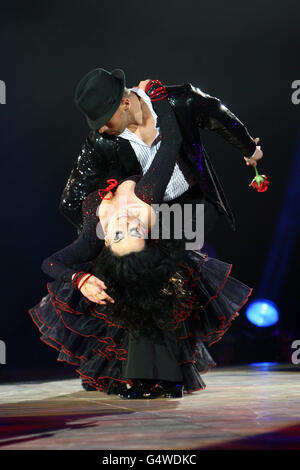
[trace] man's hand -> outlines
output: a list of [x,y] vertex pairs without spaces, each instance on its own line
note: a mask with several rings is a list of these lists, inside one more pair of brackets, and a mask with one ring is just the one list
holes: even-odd
[[[85,283],[84,281],[86,276],[80,280],[79,285],[79,289],[81,293],[91,301],[100,304],[106,304],[106,300],[114,304],[114,301],[105,291],[107,288],[103,281],[92,275]],[[80,285],[84,282],[84,283],[80,289]]]
[[[263,157],[263,153],[260,146],[256,146],[256,149],[254,153],[250,158],[244,157],[245,161],[246,161],[246,165],[250,165],[254,167],[257,166],[257,161],[261,159]],[[260,138],[255,138],[254,140],[257,145],[260,139]]]

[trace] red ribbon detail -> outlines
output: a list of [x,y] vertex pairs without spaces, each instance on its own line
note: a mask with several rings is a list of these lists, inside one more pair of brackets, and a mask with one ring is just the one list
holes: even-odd
[[119,184],[117,180],[115,179],[109,179],[105,181],[110,184],[104,189],[99,190],[98,193],[101,198],[101,199],[108,200],[112,199],[112,197],[104,197],[106,193],[110,191],[111,189],[115,188]]

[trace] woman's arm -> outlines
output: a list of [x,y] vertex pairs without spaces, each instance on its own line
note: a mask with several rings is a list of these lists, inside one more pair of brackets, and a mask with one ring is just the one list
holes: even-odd
[[[77,271],[71,266],[74,264],[83,263],[92,260],[99,254],[103,247],[103,243],[99,239],[99,244],[94,243],[92,244],[85,238],[83,232],[73,243],[62,249],[44,260],[41,267],[43,272],[56,279],[61,279],[67,281],[72,282],[76,275]],[[108,301],[113,303],[114,301],[105,291],[107,287],[103,281],[94,276],[89,273],[82,273],[76,280],[74,283],[83,295],[91,301],[100,304],[104,304]]]
[[55,279],[60,279],[71,282],[73,274],[77,271],[71,266],[89,261],[95,258],[100,252],[103,246],[99,239],[99,245],[90,243],[85,237],[82,232],[79,237],[72,243],[61,250],[56,252],[42,262],[41,268],[44,273]]
[[[161,203],[167,186],[173,173],[176,161],[180,148],[182,142],[182,138],[175,114],[168,101],[166,93],[160,82],[155,81],[157,84],[152,85],[153,95],[155,99],[159,98],[158,88],[162,89],[161,94],[164,98],[153,102],[153,106],[158,116],[158,121],[162,136],[162,142],[148,170],[135,186],[135,192],[138,197],[149,204],[154,203]],[[147,85],[151,85],[152,81]]]

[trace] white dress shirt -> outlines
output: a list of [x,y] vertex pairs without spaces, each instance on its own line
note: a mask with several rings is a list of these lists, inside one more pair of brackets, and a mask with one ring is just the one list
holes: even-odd
[[[157,115],[154,110],[149,96],[142,90],[136,87],[129,89],[139,95],[148,106],[154,118],[157,131],[155,138],[150,147],[137,136],[133,132],[126,128],[118,137],[120,137],[129,140],[132,147],[142,168],[143,175],[150,166],[161,144],[161,140],[157,139],[160,130],[157,126]],[[178,197],[188,190],[189,185],[184,176],[177,163],[176,163],[170,180],[167,186],[164,196],[164,201],[172,200]]]

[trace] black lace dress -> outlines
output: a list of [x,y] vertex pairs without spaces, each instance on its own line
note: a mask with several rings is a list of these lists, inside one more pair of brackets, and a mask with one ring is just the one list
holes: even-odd
[[[185,261],[178,266],[177,273],[181,279],[181,287],[190,294],[184,307],[176,305],[173,313],[174,329],[163,332],[163,340],[157,341],[143,335],[137,337],[110,319],[111,304],[102,305],[91,302],[76,288],[72,288],[72,275],[77,271],[89,272],[103,249],[103,240],[99,238],[99,219],[97,215],[97,209],[102,200],[101,193],[97,190],[89,195],[83,203],[83,214],[84,226],[81,234],[73,243],[43,261],[42,270],[55,280],[47,284],[47,293],[36,306],[29,309],[29,313],[41,334],[41,340],[59,352],[57,360],[67,362],[75,366],[78,373],[89,385],[100,391],[104,391],[109,394],[116,383],[132,384],[134,378],[175,381],[183,382],[185,392],[192,392],[206,387],[201,375],[216,365],[206,347],[220,340],[247,301],[252,291],[250,287],[230,275],[232,264],[209,257],[207,254],[194,250],[187,251]],[[174,114],[166,101],[159,101],[155,106],[162,135],[162,143],[146,175],[127,178],[136,182],[135,193],[140,199],[150,204],[161,203],[167,185],[171,177],[181,142],[181,138]]]

